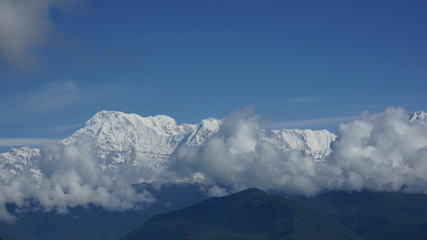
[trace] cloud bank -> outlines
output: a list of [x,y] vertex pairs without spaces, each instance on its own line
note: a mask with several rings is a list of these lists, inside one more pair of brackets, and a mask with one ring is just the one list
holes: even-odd
[[178,150],[177,159],[173,166],[174,171],[181,176],[192,174],[202,174],[208,182],[217,182],[230,185],[237,190],[248,187],[259,187],[265,189],[279,190],[294,194],[313,195],[322,191],[331,190],[360,190],[364,189],[392,191],[404,191],[414,193],[427,193],[427,121],[409,121],[407,112],[401,108],[390,108],[379,114],[362,113],[358,120],[338,125],[338,136],[332,147],[333,153],[321,162],[317,161],[296,151],[285,153],[281,153],[272,146],[258,137],[259,124],[250,112],[234,114],[227,118],[219,134],[200,147],[182,147]]
[[6,203],[15,203],[21,212],[37,206],[42,211],[55,211],[59,213],[66,213],[71,207],[94,205],[103,207],[110,210],[122,210],[139,208],[141,203],[150,203],[154,201],[153,195],[144,190],[138,191],[132,186],[137,175],[134,170],[125,168],[114,171],[107,171],[102,169],[93,152],[91,139],[82,137],[75,144],[60,146],[55,143],[46,145],[41,148],[40,167],[40,172],[34,177],[34,169],[31,164],[24,166],[24,173],[12,176],[0,172],[0,178],[3,182],[0,186],[0,220],[11,222],[16,218],[4,208]]
[[[338,137],[332,146],[333,152],[321,162],[299,151],[281,152],[259,136],[260,127],[258,121],[251,108],[236,112],[225,118],[219,132],[200,146],[181,145],[171,157],[169,167],[161,174],[151,179],[163,182],[179,179],[192,178],[212,186],[208,192],[208,196],[223,196],[229,191],[236,191],[249,187],[256,187],[264,189],[311,196],[323,191],[334,190],[359,191],[365,189],[377,191],[401,191],[411,193],[427,193],[427,121],[421,120],[409,121],[407,112],[401,108],[388,108],[384,112],[376,114],[362,113],[357,120],[339,125],[337,131]],[[35,177],[32,162],[24,166],[24,174],[12,175],[0,171],[0,220],[13,221],[14,217],[5,208],[5,203],[14,203],[23,211],[34,203],[45,211],[55,210],[60,213],[66,212],[69,207],[82,206],[93,204],[112,210],[119,210],[137,208],[140,203],[149,203],[155,201],[149,192],[137,192],[132,186],[148,176],[149,170],[124,165],[117,169],[104,169],[94,154],[91,139],[82,137],[74,144],[63,146],[49,144],[42,147],[39,162],[39,173]]]
[[401,190],[414,193],[427,193],[427,121],[421,120],[409,121],[407,112],[401,108],[390,108],[379,114],[373,114],[363,113],[358,120],[345,124],[341,124],[338,128],[338,139],[333,145],[334,152],[328,159],[328,166],[325,172],[329,175],[330,188],[334,188],[354,190],[368,189],[375,190],[397,191]]
[[291,193],[311,194],[319,189],[317,181],[316,164],[314,160],[297,151],[286,153],[281,153],[274,147],[259,137],[257,133],[260,129],[258,122],[258,118],[254,116],[251,109],[246,109],[232,114],[225,119],[220,131],[216,136],[207,141],[207,143],[199,147],[188,147],[184,146],[178,149],[177,158],[172,168],[179,176],[186,176],[190,174],[200,174],[204,176],[206,182],[230,185],[236,190],[243,189],[249,187],[257,187],[265,189],[272,189],[285,190]]

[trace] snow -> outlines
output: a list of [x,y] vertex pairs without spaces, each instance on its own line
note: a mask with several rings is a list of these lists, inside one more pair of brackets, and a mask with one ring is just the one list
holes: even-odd
[[[31,175],[39,175],[33,170],[38,168],[40,152],[40,150],[36,148],[24,147],[20,148],[13,148],[8,152],[0,154],[0,179],[6,179],[14,175],[28,171],[35,172]],[[37,176],[33,176],[37,178]]]
[[133,166],[142,165],[149,168],[161,167],[185,136],[194,130],[194,126],[187,124],[177,125],[176,121],[170,117],[162,115],[146,117],[142,117],[135,114],[126,114],[121,112],[109,111],[101,111],[86,122],[86,126],[61,142],[64,145],[72,144],[85,138],[93,144],[97,156],[104,164],[104,168],[113,168],[121,164],[128,164]]
[[261,138],[268,142],[277,148],[279,151],[284,152],[295,151],[293,150],[302,151],[306,155],[315,157],[316,160],[321,160],[331,152],[330,147],[332,142],[335,141],[336,137],[335,135],[326,130],[321,130],[313,131],[315,130],[284,129],[279,130],[263,130],[261,133]]
[[414,112],[414,113],[409,115],[409,119],[410,121],[421,120],[427,120],[427,113],[423,111],[416,111],[418,112]]
[[222,121],[217,119],[212,118],[208,118],[210,119],[203,120],[198,124],[196,125],[194,129],[189,135],[185,143],[189,146],[200,146],[209,139],[213,136],[219,131]]

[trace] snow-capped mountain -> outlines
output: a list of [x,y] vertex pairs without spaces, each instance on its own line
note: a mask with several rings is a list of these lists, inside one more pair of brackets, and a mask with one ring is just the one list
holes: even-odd
[[[92,146],[92,150],[98,162],[101,169],[114,169],[122,165],[134,167],[141,167],[157,173],[162,172],[167,166],[168,161],[179,146],[184,145],[191,147],[201,146],[218,133],[223,121],[213,118],[205,119],[196,124],[177,124],[173,118],[163,115],[144,117],[137,115],[114,111],[100,111],[87,121],[85,126],[77,131],[71,136],[56,143],[56,147],[63,148],[67,146],[80,144]],[[301,151],[306,155],[312,156],[319,161],[331,152],[330,146],[337,136],[325,130],[316,131],[310,130],[290,130],[286,129],[276,130],[266,130],[260,129],[257,133],[259,138],[269,143],[276,148],[278,152]],[[43,151],[35,148],[23,147],[25,148],[13,149],[9,152],[0,154],[0,172],[3,177],[25,171],[33,172],[36,177],[41,174],[39,169],[41,155]]]
[[94,115],[91,119],[87,121],[86,126],[60,142],[61,145],[69,145],[85,139],[93,144],[95,153],[102,164],[103,168],[110,168],[122,164],[126,164],[134,166],[142,164],[149,168],[160,168],[169,157],[184,138],[195,130],[196,126],[188,124],[177,125],[174,119],[167,116],[161,115],[144,118],[135,114],[126,114],[121,112],[105,111],[101,111]]
[[325,158],[331,151],[330,147],[332,142],[336,139],[336,135],[333,134],[326,130],[319,130],[315,131],[311,130],[289,129],[283,129],[279,130],[262,130],[262,139],[273,145],[278,150],[281,152],[287,152],[295,150],[302,151],[305,155],[314,157],[315,160],[321,160]]
[[[147,169],[155,173],[161,173],[168,165],[168,161],[180,145],[191,147],[201,146],[218,133],[222,124],[222,120],[211,118],[203,120],[196,124],[177,124],[173,118],[163,115],[144,117],[134,114],[128,114],[116,111],[100,111],[87,121],[85,126],[77,131],[69,137],[57,142],[56,145],[61,148],[72,145],[83,144],[90,145],[101,169],[114,169],[122,165]],[[284,153],[292,151],[300,151],[304,154],[313,158],[319,162],[331,153],[331,145],[336,139],[335,135],[326,130],[308,130],[290,129],[268,130],[260,129],[257,133],[258,137],[275,147],[278,152]],[[40,166],[41,150],[36,148],[24,147],[12,149],[8,152],[0,154],[0,178],[6,178],[24,172],[30,172],[34,178],[39,179],[42,173]],[[427,120],[427,112],[419,111],[409,115],[409,121],[422,120]]]
[[34,177],[39,178],[41,174],[39,167],[40,150],[36,148],[24,147],[20,148],[13,148],[8,152],[0,154],[0,179],[4,179],[8,178],[13,175],[27,171],[32,173]]
[[419,120],[427,120],[427,113],[423,111],[418,111],[416,112],[415,112],[409,115],[409,119],[410,121]]

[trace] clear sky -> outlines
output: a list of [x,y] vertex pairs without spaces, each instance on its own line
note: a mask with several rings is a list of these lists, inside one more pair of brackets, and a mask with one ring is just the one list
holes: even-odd
[[180,123],[195,123],[207,117],[221,118],[233,111],[254,104],[257,113],[275,127],[325,129],[333,131],[338,124],[356,117],[363,111],[379,112],[390,106],[402,106],[409,112],[427,109],[427,0],[394,1],[390,0],[304,1],[298,0],[264,1],[238,0],[150,1],[130,0],[124,1],[102,0],[0,0],[0,147],[5,147],[12,138],[64,138],[84,125],[85,121],[99,110],[116,110],[145,116],[163,114],[173,117]]

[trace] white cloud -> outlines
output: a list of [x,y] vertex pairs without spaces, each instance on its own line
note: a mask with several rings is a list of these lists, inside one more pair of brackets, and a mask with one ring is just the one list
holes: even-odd
[[376,114],[363,113],[358,120],[343,124],[338,127],[338,137],[333,146],[334,153],[326,158],[324,162],[318,162],[300,152],[279,153],[275,148],[258,137],[256,133],[259,128],[254,117],[250,115],[233,116],[226,119],[227,124],[220,130],[219,134],[200,147],[183,147],[179,149],[176,162],[172,165],[171,169],[181,176],[191,176],[191,174],[202,174],[207,182],[219,183],[233,186],[235,190],[250,187],[279,190],[295,194],[313,195],[323,190],[341,189],[346,190],[359,190],[364,189],[394,191],[404,190],[408,192],[427,193],[427,121],[409,121],[407,112],[400,108],[389,108],[382,113]]
[[80,205],[84,206],[90,203],[109,209],[116,210],[121,210],[133,208],[140,202],[149,202],[154,201],[148,192],[137,193],[132,186],[132,182],[133,178],[125,174],[114,175],[107,171],[103,171],[97,161],[92,152],[92,142],[88,139],[80,139],[77,144],[69,145],[65,147],[60,147],[54,144],[46,146],[42,148],[41,169],[45,177],[41,182],[41,186],[38,190],[36,195],[41,205],[47,209],[55,209],[59,212],[66,212],[68,207],[74,207]]
[[54,24],[51,19],[49,13],[52,8],[63,7],[76,1],[74,0],[0,0],[0,57],[9,65],[22,70],[28,70],[35,66],[37,61],[36,53],[38,48],[47,44],[49,37],[54,31]]
[[301,193],[309,195],[319,190],[315,178],[315,170],[316,166],[313,159],[304,156],[298,152],[291,152],[287,154],[280,153],[273,146],[259,138],[257,133],[260,129],[257,121],[257,117],[253,116],[250,108],[246,110],[237,112],[224,119],[224,123],[219,132],[216,136],[207,141],[207,143],[199,147],[190,147],[182,146],[178,151],[176,162],[172,165],[171,170],[177,172],[178,175],[183,176],[195,174],[203,174],[207,182],[220,183],[233,186],[236,191],[248,187],[258,187],[266,189],[282,189],[292,193]]
[[11,222],[15,220],[14,216],[7,211],[5,205],[7,203],[15,203],[19,209],[24,209],[30,205],[29,201],[35,201],[43,210],[48,211],[54,210],[59,213],[66,213],[70,207],[85,206],[92,204],[103,207],[110,210],[122,210],[138,208],[140,203],[150,203],[154,201],[153,195],[146,191],[137,191],[133,186],[137,175],[135,170],[124,168],[116,172],[112,171],[103,170],[100,165],[93,152],[93,142],[88,138],[82,137],[76,143],[65,146],[60,146],[56,144],[49,144],[45,145],[41,148],[41,152],[39,165],[41,172],[40,178],[35,178],[30,164],[27,168],[25,165],[22,174],[12,175],[0,171],[0,180],[2,184],[0,186],[0,220]]
[[338,136],[337,140],[333,145],[334,152],[328,160],[329,166],[335,174],[330,174],[331,188],[339,188],[355,190],[359,190],[364,188],[376,190],[398,191],[404,188],[409,192],[416,192],[427,193],[427,121],[409,121],[407,112],[401,108],[389,108],[383,112],[378,114],[362,114],[360,119],[346,124],[341,124],[338,128]]
[[216,185],[215,185],[209,189],[207,193],[209,197],[220,197],[228,195],[228,194],[227,190]]

